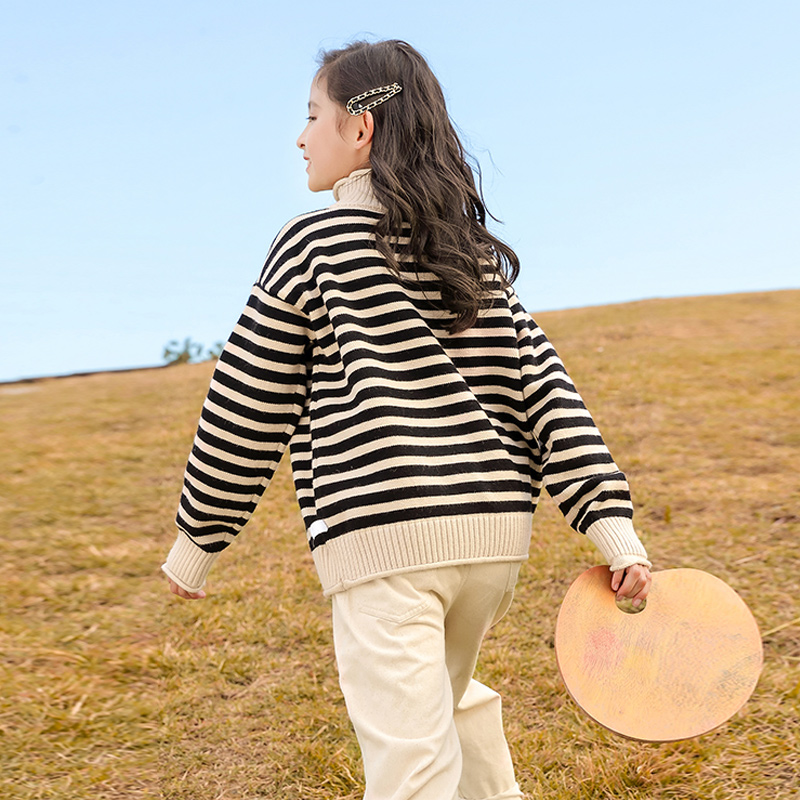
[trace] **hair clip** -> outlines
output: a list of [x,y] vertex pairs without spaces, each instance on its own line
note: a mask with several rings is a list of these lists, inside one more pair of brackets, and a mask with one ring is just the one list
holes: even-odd
[[[395,82],[390,85],[375,88],[353,97],[347,102],[346,107],[348,113],[354,116],[359,116],[381,104],[395,95],[402,91],[402,86]],[[373,95],[383,95],[365,105],[360,105],[361,101]],[[359,103],[359,107],[355,108],[355,103]]]

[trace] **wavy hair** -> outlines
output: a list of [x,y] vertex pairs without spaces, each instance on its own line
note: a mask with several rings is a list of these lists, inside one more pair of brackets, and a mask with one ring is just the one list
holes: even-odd
[[[490,233],[486,227],[487,209],[466,154],[448,114],[441,86],[423,56],[409,44],[398,39],[373,42],[356,41],[340,49],[320,53],[317,80],[324,80],[328,96],[344,108],[349,99],[371,89],[396,82],[402,86],[402,92],[372,109],[374,131],[370,157],[372,190],[386,209],[376,226],[376,247],[393,269],[400,273],[400,258],[410,257],[419,272],[422,268],[436,276],[444,308],[456,316],[448,329],[455,334],[474,325],[487,291],[487,274],[506,288],[518,277],[519,260],[513,249]],[[398,243],[408,235],[408,244],[399,249]]]

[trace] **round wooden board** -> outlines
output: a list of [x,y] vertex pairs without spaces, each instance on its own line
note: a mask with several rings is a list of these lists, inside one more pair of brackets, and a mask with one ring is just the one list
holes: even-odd
[[558,667],[570,695],[589,716],[605,727],[628,738],[653,742],[674,741],[702,735],[724,723],[744,705],[756,686],[763,662],[762,642],[755,619],[740,596],[721,579],[696,569],[678,569],[655,572],[645,609],[635,615],[619,610],[610,586],[610,570],[601,566],[587,570],[573,582],[563,601],[556,624],[555,645]]

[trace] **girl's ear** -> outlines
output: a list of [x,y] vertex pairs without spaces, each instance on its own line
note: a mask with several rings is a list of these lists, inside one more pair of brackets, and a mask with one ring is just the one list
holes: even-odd
[[360,124],[357,130],[357,134],[355,144],[355,149],[361,149],[370,146],[373,138],[374,130],[374,119],[371,111],[367,111],[357,118]]

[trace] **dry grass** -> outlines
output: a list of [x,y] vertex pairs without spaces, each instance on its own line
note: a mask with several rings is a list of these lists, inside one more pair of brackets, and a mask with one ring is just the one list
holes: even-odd
[[[207,601],[188,603],[168,595],[157,569],[173,538],[172,522],[185,460],[211,370],[209,364],[123,374],[107,374],[0,386],[3,461],[0,494],[5,550],[0,566],[2,671],[0,720],[0,795],[8,800],[108,798],[354,800],[360,796],[360,762],[334,675],[328,603],[322,598],[306,547],[288,472],[284,465],[243,537],[214,568]],[[535,541],[511,614],[491,632],[479,670],[486,681],[501,689],[520,782],[532,798],[795,798],[800,786],[798,521],[800,291],[656,301],[539,315],[633,484],[639,528],[659,569],[692,565],[727,580],[747,600],[765,634],[765,668],[759,686],[744,711],[718,731],[697,740],[665,745],[639,744],[617,738],[582,716],[558,679],[552,647],[554,618],[569,581],[596,560],[590,545],[568,530],[549,501],[537,513]]]

